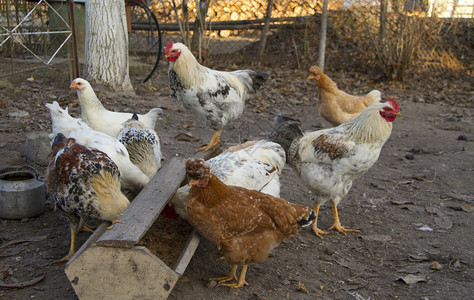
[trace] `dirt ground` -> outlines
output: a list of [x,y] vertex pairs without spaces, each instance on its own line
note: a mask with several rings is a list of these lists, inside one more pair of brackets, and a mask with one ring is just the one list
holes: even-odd
[[[472,210],[474,195],[473,181],[474,155],[473,97],[471,77],[435,77],[433,73],[415,75],[406,83],[375,82],[368,76],[351,71],[329,69],[328,73],[346,92],[361,93],[374,89],[381,89],[383,97],[394,96],[399,103],[403,117],[395,121],[391,137],[385,145],[378,161],[366,174],[355,180],[352,189],[339,206],[342,224],[350,228],[359,228],[360,232],[343,235],[334,231],[320,240],[308,229],[281,243],[267,260],[250,266],[247,275],[249,286],[239,289],[220,288],[207,279],[229,272],[230,266],[216,259],[220,257],[215,247],[203,239],[184,274],[171,293],[169,299],[463,299],[472,298],[474,252]],[[0,288],[0,299],[76,299],[74,291],[64,273],[64,263],[54,263],[69,251],[69,230],[65,220],[53,209],[49,199],[45,212],[37,217],[20,220],[0,220],[0,284],[16,284],[42,278],[38,283],[21,288]],[[69,89],[70,79],[67,70],[56,69],[11,77],[0,80],[0,166],[32,164],[44,175],[45,166],[24,161],[25,134],[32,131],[50,130],[50,116],[43,104],[56,100],[63,107],[68,105],[71,115],[80,116],[76,93]],[[331,126],[316,111],[318,90],[314,82],[306,81],[307,71],[288,68],[282,59],[281,66],[269,67],[255,63],[250,67],[271,73],[271,77],[254,100],[248,104],[242,118],[229,124],[223,133],[222,140],[226,146],[250,140],[263,138],[271,131],[273,117],[280,112],[290,113],[301,120],[305,130],[315,130]],[[203,143],[210,139],[212,131],[197,123],[191,114],[169,97],[166,63],[161,65],[157,73],[148,84],[139,84],[139,70],[131,73],[137,96],[126,96],[95,88],[105,107],[113,110],[145,113],[152,107],[163,107],[164,115],[157,125],[165,158],[176,156],[188,157]],[[314,205],[311,195],[289,166],[282,173],[282,198],[310,206]],[[329,205],[321,208],[318,226],[322,229],[330,228],[333,220]],[[175,138],[180,132],[197,137],[198,141],[188,141]],[[91,234],[82,231],[78,236],[79,247]],[[233,65],[242,69],[247,65]]]

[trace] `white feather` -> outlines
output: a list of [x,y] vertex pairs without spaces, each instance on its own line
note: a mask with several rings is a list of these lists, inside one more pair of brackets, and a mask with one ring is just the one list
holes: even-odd
[[[225,152],[207,161],[211,168],[211,172],[215,175],[227,185],[233,185],[242,187],[253,190],[258,190],[276,197],[280,197],[280,176],[285,164],[286,158],[284,149],[278,144],[270,141],[263,140],[254,143],[250,146],[234,151]],[[191,188],[187,185],[180,188],[170,201],[175,207],[176,212],[182,217],[186,219],[186,214],[184,206],[184,201]]]
[[[81,108],[81,118],[93,129],[104,133],[115,138],[122,127],[122,124],[132,117],[132,113],[127,113],[110,111],[105,108],[97,97],[89,82],[81,78],[76,78],[73,82],[71,86],[76,85],[76,88]],[[147,128],[154,129],[155,127],[156,121],[163,112],[160,108],[154,108],[144,115],[138,114],[140,120]]]
[[120,143],[117,139],[92,129],[86,123],[79,119],[74,118],[69,115],[67,110],[62,109],[55,100],[52,104],[48,103],[45,105],[50,109],[52,124],[52,134],[50,134],[51,141],[58,133],[62,133],[68,138],[75,138],[77,143],[90,147],[95,148],[105,153],[115,162],[119,169],[121,174],[121,184],[123,189],[127,189],[137,191],[141,190],[150,180],[141,170],[130,161],[128,153],[124,145]]

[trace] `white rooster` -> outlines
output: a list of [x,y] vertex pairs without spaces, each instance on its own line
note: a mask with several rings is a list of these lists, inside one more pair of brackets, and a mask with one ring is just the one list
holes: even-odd
[[213,70],[204,66],[200,65],[192,53],[184,44],[170,42],[167,46],[165,52],[165,58],[170,61],[168,74],[170,83],[170,95],[181,103],[184,107],[192,112],[198,119],[198,120],[216,131],[208,145],[200,148],[196,151],[207,151],[211,150],[220,143],[220,136],[225,125],[230,121],[237,119],[242,115],[245,104],[249,99],[253,98],[260,87],[268,78],[270,74],[248,70],[240,70],[229,72]]
[[[211,172],[227,185],[233,185],[243,187],[252,190],[257,190],[271,195],[276,197],[280,197],[280,176],[285,164],[286,159],[284,150],[279,144],[265,140],[259,141],[250,141],[234,147],[231,147],[221,154],[208,160],[207,163],[211,168]],[[186,217],[183,202],[187,196],[191,187],[186,185],[178,189],[175,195],[170,201],[175,207],[176,212],[185,219]]]
[[[300,176],[312,192],[315,198],[314,209],[318,216],[320,206],[326,202],[330,201],[334,218],[333,228],[342,233],[350,232],[358,230],[344,228],[339,221],[337,206],[350,189],[354,179],[367,171],[377,160],[383,146],[390,136],[392,129],[392,123],[397,117],[401,117],[399,106],[394,99],[388,97],[388,102],[371,104],[357,117],[336,127],[302,134],[299,121],[285,115],[276,116],[274,130],[267,139],[281,144],[286,151],[288,163],[295,167]],[[328,233],[317,228],[317,217],[312,225],[313,232],[318,236]]]
[[122,189],[132,192],[132,194],[136,194],[141,191],[149,181],[151,179],[146,175],[135,165],[130,160],[128,152],[124,145],[115,138],[109,136],[101,132],[92,129],[84,122],[79,119],[71,117],[66,109],[62,109],[56,101],[51,104],[47,102],[46,106],[50,111],[52,123],[52,133],[50,136],[51,141],[59,133],[63,134],[68,138],[73,138],[80,144],[89,147],[95,148],[107,154],[113,160],[120,170],[120,177]]
[[[131,118],[131,113],[116,112],[105,109],[95,93],[89,82],[81,78],[75,78],[69,87],[76,89],[81,108],[81,119],[85,122],[93,129],[104,133],[115,138],[122,127],[122,124]],[[155,125],[157,120],[163,113],[162,109],[158,108],[152,108],[147,114],[143,115],[138,114],[138,116],[146,128],[155,129]]]
[[127,120],[123,125],[122,129],[119,132],[117,138],[127,148],[131,161],[141,169],[147,176],[151,178],[154,176],[161,166],[161,161],[162,157],[160,144],[160,140],[157,134],[153,129],[146,128],[138,118],[138,114],[134,113],[131,119]]

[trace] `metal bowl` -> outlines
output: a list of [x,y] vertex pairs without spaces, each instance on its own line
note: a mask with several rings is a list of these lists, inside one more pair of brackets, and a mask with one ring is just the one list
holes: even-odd
[[13,166],[9,167],[0,167],[0,218],[9,219],[19,219],[33,217],[38,215],[43,212],[45,208],[46,190],[44,182],[39,178],[38,171],[34,168],[30,166]]

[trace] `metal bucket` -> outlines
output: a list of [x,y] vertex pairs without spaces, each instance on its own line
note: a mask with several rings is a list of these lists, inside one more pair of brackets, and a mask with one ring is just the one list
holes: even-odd
[[30,166],[13,166],[9,167],[0,167],[0,218],[9,219],[19,219],[33,217],[38,215],[44,211],[46,196],[46,190],[44,182],[39,177],[38,171],[34,168]]

